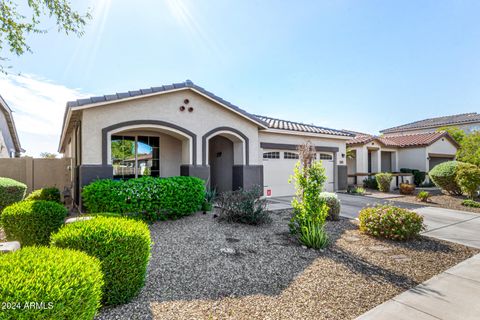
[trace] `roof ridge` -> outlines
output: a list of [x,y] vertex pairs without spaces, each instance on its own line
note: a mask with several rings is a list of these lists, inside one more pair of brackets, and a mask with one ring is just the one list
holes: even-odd
[[[443,116],[435,117],[428,118],[411,122],[381,130],[380,132],[388,132],[394,130],[402,129],[403,128],[407,130],[412,130],[412,129],[425,127],[438,125],[436,126],[448,125],[451,123],[462,123],[470,120],[467,119],[462,120],[460,119],[455,121],[455,117],[459,117],[480,116],[477,112],[466,112],[468,113],[463,113]],[[442,121],[440,120],[446,120],[446,122],[442,124],[442,123],[437,124],[428,122]],[[451,119],[451,121],[447,120]]]
[[307,126],[316,128],[320,129],[329,130],[345,133],[352,134],[352,133],[346,130],[342,130],[330,128],[313,124],[307,124],[302,122],[294,121],[283,119],[266,116],[259,115],[257,114],[253,114],[254,117],[269,119],[275,121],[281,121],[289,123],[293,125]]

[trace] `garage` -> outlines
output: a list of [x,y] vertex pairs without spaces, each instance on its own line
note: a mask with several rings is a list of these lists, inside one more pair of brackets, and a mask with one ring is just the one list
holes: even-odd
[[445,156],[437,156],[429,155],[429,170],[433,169],[436,165],[437,165],[444,162],[451,161],[455,158],[451,157]]
[[[280,196],[290,196],[295,194],[295,189],[293,183],[288,183],[290,177],[293,173],[294,168],[299,158],[298,153],[294,151],[276,150],[264,150],[263,156],[264,176],[264,194],[267,196],[271,196],[275,197]],[[316,152],[316,159],[321,161],[326,170],[327,180],[325,184],[325,191],[333,192],[334,188],[334,155],[330,152]]]

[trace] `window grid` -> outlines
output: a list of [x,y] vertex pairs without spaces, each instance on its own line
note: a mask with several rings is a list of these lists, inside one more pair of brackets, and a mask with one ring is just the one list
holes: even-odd
[[333,160],[333,156],[330,154],[320,153],[320,160]]
[[295,153],[289,152],[284,152],[284,159],[299,159],[299,155]]
[[280,159],[280,152],[265,152],[267,153],[263,153],[263,159]]

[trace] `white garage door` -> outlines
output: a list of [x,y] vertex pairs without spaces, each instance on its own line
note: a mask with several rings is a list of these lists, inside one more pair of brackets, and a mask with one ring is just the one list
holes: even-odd
[[[277,150],[264,150],[263,156],[264,176],[264,194],[267,196],[290,196],[295,194],[294,184],[289,184],[288,182],[298,160],[298,153],[294,152]],[[320,159],[326,170],[327,180],[325,184],[325,191],[333,192],[334,186],[334,170],[333,153],[323,152],[316,152],[316,160]]]

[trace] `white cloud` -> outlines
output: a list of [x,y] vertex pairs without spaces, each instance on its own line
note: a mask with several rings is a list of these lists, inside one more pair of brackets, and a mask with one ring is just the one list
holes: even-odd
[[7,102],[13,111],[14,119],[22,147],[26,150],[26,154],[33,156],[37,156],[43,151],[56,152],[58,144],[66,103],[68,101],[91,95],[83,93],[80,89],[72,89],[49,80],[33,75],[25,74],[23,75],[8,75],[0,77],[0,93]]

